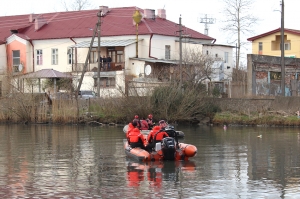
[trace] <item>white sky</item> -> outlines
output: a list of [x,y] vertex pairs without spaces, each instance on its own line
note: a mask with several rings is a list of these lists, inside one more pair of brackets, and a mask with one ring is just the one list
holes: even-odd
[[[182,24],[199,32],[204,33],[204,24],[198,22],[199,18],[206,14],[211,17],[216,19],[216,23],[209,25],[209,36],[217,39],[216,44],[227,44],[228,38],[224,35],[220,29],[223,20],[222,11],[222,0],[90,0],[90,1],[95,9],[102,5],[110,7],[121,7],[136,6],[142,9],[156,9],[165,8],[166,10],[167,19],[174,22],[179,23],[179,17],[182,16]],[[17,15],[35,13],[43,13],[60,11],[64,11],[61,0],[1,0],[0,12],[0,16]],[[280,27],[281,23],[281,9],[280,0],[254,0],[253,9],[252,14],[261,19],[256,26],[253,34],[244,37],[247,38],[273,30]],[[300,30],[300,0],[284,0],[285,8],[284,7],[285,28],[295,29]],[[247,53],[251,53],[251,45],[247,45],[245,52]],[[63,1],[70,2],[75,0],[65,0]]]

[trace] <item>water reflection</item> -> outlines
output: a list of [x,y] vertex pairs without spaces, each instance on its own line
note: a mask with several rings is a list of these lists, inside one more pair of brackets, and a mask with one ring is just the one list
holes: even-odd
[[133,187],[140,186],[142,182],[146,182],[150,187],[161,188],[162,184],[162,181],[168,181],[179,182],[179,173],[189,172],[192,173],[195,171],[196,167],[195,163],[191,161],[166,161],[162,162],[160,161],[143,163],[134,161],[127,159],[127,176],[128,186]]

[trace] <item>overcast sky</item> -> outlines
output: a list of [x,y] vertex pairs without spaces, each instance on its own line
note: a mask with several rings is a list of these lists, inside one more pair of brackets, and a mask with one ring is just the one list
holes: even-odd
[[[224,19],[222,15],[223,5],[222,0],[144,0],[90,0],[90,1],[95,9],[102,5],[110,7],[121,7],[136,6],[142,9],[153,9],[157,10],[162,8],[166,9],[167,19],[177,23],[179,23],[179,17],[182,16],[182,24],[199,32],[204,33],[204,24],[199,22],[199,18],[203,17],[207,15],[217,21],[213,24],[209,25],[209,31],[208,29],[209,36],[217,39],[216,43],[221,44],[228,44],[228,39],[222,32],[220,28]],[[35,14],[60,11],[65,11],[60,0],[2,0],[0,8],[0,16],[17,15],[35,13]],[[254,0],[253,9],[253,14],[260,19],[254,30],[254,34],[245,36],[247,38],[252,37],[275,29],[280,27],[281,23],[281,11],[280,0]],[[300,0],[284,0],[285,7],[284,12],[285,24],[285,28],[295,29],[300,30]],[[251,53],[251,45],[249,44],[246,50],[247,53]],[[73,0],[63,0],[69,2]]]

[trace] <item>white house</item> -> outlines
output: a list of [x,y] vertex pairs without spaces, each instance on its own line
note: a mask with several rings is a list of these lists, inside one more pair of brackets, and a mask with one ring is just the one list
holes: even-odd
[[[66,74],[66,78],[72,75],[73,83],[76,89],[82,77],[82,83],[80,89],[97,91],[100,86],[100,96],[118,96],[128,93],[126,81],[140,80],[151,79],[158,76],[161,67],[169,67],[178,63],[180,50],[179,48],[180,26],[176,23],[166,19],[166,13],[165,9],[159,9],[155,14],[155,10],[132,7],[112,8],[101,5],[99,10],[90,10],[11,16],[0,17],[0,42],[0,51],[3,56],[0,57],[0,82],[6,81],[7,72],[11,72],[18,81],[19,89],[25,92],[26,82],[23,75],[30,73],[34,74],[43,69],[55,70]],[[189,35],[189,40],[182,48],[203,48],[203,52],[207,52],[225,56],[223,58],[225,78],[229,78],[229,72],[232,68],[232,53],[229,46],[213,45],[215,39],[186,27],[182,26],[182,35]],[[100,84],[98,88],[98,38],[100,38],[100,54],[102,58],[111,56],[111,69],[102,68],[100,72]],[[56,78],[48,74],[35,77],[40,80],[41,84],[35,91],[44,93],[43,78]],[[136,26],[132,17],[137,9],[141,15],[141,22]],[[86,72],[82,73],[84,66],[86,66]],[[100,25],[97,30],[97,23]]]

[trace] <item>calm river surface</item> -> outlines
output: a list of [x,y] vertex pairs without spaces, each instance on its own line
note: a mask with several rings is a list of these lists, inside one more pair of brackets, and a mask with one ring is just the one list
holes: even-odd
[[300,128],[228,127],[225,131],[223,127],[177,126],[176,130],[182,130],[185,134],[185,138],[179,141],[195,145],[198,149],[198,154],[188,162],[170,162],[142,164],[126,159],[123,149],[123,140],[125,136],[121,127],[28,125],[0,125],[0,198],[156,198],[273,198],[300,198]]

